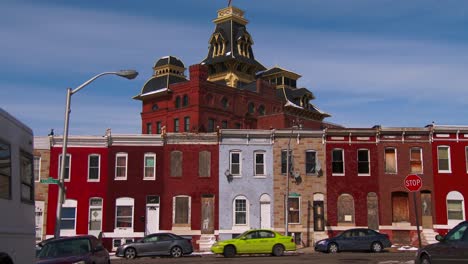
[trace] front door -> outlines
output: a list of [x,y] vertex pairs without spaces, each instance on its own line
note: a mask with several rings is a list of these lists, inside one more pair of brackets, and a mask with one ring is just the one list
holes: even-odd
[[392,221],[395,222],[409,222],[409,212],[408,195],[407,193],[399,192],[394,192],[396,193],[392,193],[392,205],[393,217]]
[[270,202],[261,202],[260,207],[260,219],[261,223],[260,224],[260,228],[265,229],[270,229],[271,227],[271,209]]
[[433,227],[432,214],[432,202],[431,193],[429,192],[425,192],[421,193],[421,202],[422,220],[422,224],[423,228],[430,229],[434,228]]
[[148,234],[157,233],[159,230],[159,205],[153,204],[147,204],[146,209],[146,228],[145,233]]
[[204,234],[213,234],[214,232],[214,196],[212,195],[204,195],[202,198],[202,202],[201,223],[201,233]]

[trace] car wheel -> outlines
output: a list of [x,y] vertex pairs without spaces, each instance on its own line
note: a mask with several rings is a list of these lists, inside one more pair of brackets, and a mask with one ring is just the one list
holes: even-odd
[[431,264],[430,258],[426,255],[423,255],[421,258],[420,263],[423,264]]
[[379,242],[373,242],[371,246],[371,250],[376,253],[379,253],[383,251],[383,247],[381,243]]
[[223,253],[224,257],[229,258],[231,258],[235,256],[236,252],[236,250],[234,246],[226,246],[224,249]]
[[272,254],[275,256],[282,256],[284,254],[284,250],[285,250],[283,246],[278,244],[279,245],[275,245],[273,248]]
[[171,247],[170,254],[171,256],[175,258],[181,257],[183,254],[182,249],[180,247],[176,246],[172,248]]
[[133,259],[136,258],[137,254],[136,255],[136,250],[133,248],[127,248],[124,252],[124,254],[125,258],[129,259]]
[[328,247],[328,253],[337,253],[338,251],[338,245],[335,243],[330,243]]

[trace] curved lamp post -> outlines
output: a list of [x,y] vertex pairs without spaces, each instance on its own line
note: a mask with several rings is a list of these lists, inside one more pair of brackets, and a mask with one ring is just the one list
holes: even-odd
[[58,185],[59,189],[58,191],[57,208],[55,229],[54,236],[56,238],[60,237],[61,216],[64,197],[64,176],[65,172],[66,158],[68,135],[70,108],[71,96],[101,76],[110,74],[115,75],[129,79],[134,79],[138,74],[138,72],[134,70],[120,70],[122,71],[110,72],[105,72],[98,74],[74,89],[68,88],[67,91],[66,103],[65,116],[63,137],[61,163],[59,179]]

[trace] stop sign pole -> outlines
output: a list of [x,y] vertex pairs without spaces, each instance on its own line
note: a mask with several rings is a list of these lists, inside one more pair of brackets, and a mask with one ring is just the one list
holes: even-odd
[[422,186],[422,181],[421,177],[415,174],[411,174],[407,176],[406,175],[404,182],[404,184],[408,191],[413,193],[414,209],[415,209],[416,223],[418,239],[419,247],[420,248],[422,247],[420,231],[419,226],[419,219],[417,207],[416,196],[416,192],[420,190]]

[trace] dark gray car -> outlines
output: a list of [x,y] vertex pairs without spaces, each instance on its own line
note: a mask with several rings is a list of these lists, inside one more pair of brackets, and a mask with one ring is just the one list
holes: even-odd
[[334,237],[318,241],[315,245],[315,251],[318,251],[330,253],[336,253],[340,251],[363,251],[382,252],[386,248],[391,247],[391,243],[387,234],[383,234],[371,229],[363,228],[355,228],[353,229],[349,229]]
[[116,252],[116,256],[120,257],[124,257],[128,259],[132,259],[137,257],[154,256],[165,255],[175,257],[180,257],[187,254],[191,254],[193,250],[191,239],[186,238],[170,233],[156,233],[147,236],[135,242],[125,244],[118,247]]
[[449,263],[468,263],[468,221],[463,221],[455,227],[449,232],[444,236],[437,235],[436,238],[439,242],[434,244],[428,245],[418,250],[416,261],[416,263],[426,264]]

